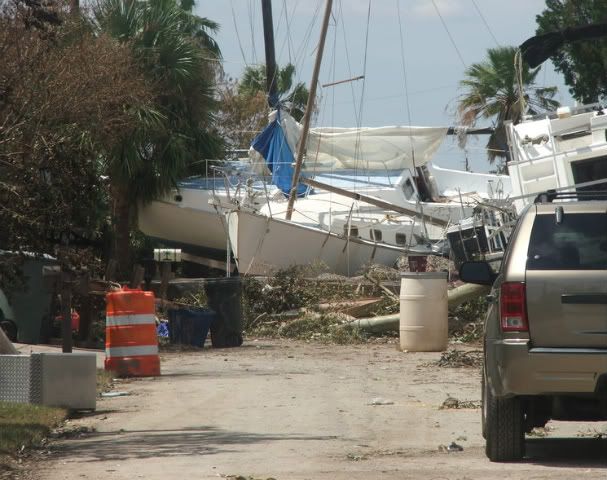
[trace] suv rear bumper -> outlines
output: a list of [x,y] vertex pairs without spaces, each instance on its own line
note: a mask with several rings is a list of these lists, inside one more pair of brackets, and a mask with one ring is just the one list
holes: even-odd
[[[530,348],[527,341],[506,339],[493,341],[487,352],[488,375],[496,396],[519,395],[578,394],[591,394],[597,392],[597,383],[601,375],[607,374],[607,349],[583,348]],[[489,358],[493,354],[496,358]]]

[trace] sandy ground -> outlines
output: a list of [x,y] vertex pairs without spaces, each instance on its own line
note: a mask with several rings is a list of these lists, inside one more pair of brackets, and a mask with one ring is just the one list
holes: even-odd
[[[97,413],[72,421],[72,425],[93,427],[95,431],[55,442],[46,456],[33,466],[37,480],[82,479],[213,479],[234,475],[278,479],[488,479],[536,479],[607,478],[607,439],[590,438],[592,431],[607,432],[607,424],[552,423],[548,437],[527,439],[527,460],[513,464],[492,464],[484,457],[479,408],[450,410],[438,409],[449,394],[460,400],[480,401],[479,372],[474,368],[442,368],[432,365],[440,354],[400,353],[392,343],[349,346],[328,346],[286,341],[250,341],[241,348],[161,355],[163,375],[156,379],[138,379],[116,383],[115,390],[130,392],[128,396],[99,399]],[[449,453],[439,449],[455,441],[464,451]]]

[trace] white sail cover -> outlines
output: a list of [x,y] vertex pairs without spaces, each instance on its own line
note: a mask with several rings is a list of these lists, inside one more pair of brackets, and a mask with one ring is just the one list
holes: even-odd
[[[308,173],[324,172],[344,169],[379,170],[397,170],[420,166],[430,161],[447,134],[447,127],[390,126],[392,127],[362,128],[348,128],[326,127],[311,129],[309,133],[305,160],[303,170]],[[292,152],[296,156],[298,142],[301,135],[302,126],[285,112],[281,112],[281,125]]]

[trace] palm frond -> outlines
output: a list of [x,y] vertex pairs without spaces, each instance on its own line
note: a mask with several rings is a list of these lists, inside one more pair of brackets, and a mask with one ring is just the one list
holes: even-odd
[[[537,87],[534,83],[540,69],[531,69],[524,63],[521,72],[517,72],[515,64],[516,47],[499,47],[488,50],[484,61],[470,65],[465,71],[465,76],[459,85],[465,92],[458,98],[457,114],[459,122],[464,125],[472,126],[482,119],[492,121],[497,129],[490,138],[487,147],[490,162],[494,162],[496,157],[506,157],[504,121],[519,122],[525,113],[521,97],[525,100],[527,113],[536,113],[553,109],[559,105],[553,98],[556,93],[556,87]],[[523,92],[519,91],[519,73],[522,80]]]

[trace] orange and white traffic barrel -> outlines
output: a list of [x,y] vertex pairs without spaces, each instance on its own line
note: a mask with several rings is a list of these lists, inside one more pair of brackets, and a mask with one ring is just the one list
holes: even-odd
[[155,317],[154,293],[135,289],[124,288],[120,290],[106,294],[107,307],[106,312],[106,347],[105,370],[111,371],[120,376],[160,376],[160,365]]

